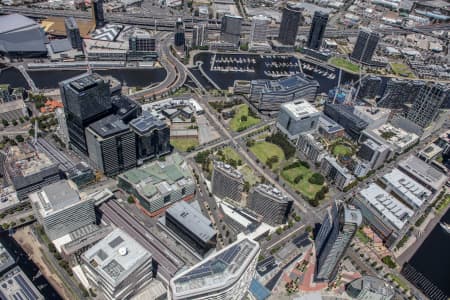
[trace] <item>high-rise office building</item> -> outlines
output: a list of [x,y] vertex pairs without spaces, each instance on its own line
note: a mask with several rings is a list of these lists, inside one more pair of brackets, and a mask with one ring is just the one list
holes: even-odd
[[105,24],[104,12],[103,5],[103,0],[92,0],[91,2],[92,16],[95,22],[95,26],[96,28],[100,28],[104,26]]
[[139,164],[146,160],[167,154],[171,152],[170,139],[170,128],[167,123],[156,116],[145,110],[141,116],[131,121],[129,124],[136,136],[137,152],[137,158]]
[[238,45],[240,38],[242,23],[242,17],[234,15],[226,15],[222,17],[221,26],[221,41],[229,43],[236,45]]
[[180,48],[184,48],[185,44],[185,27],[182,19],[180,18],[178,18],[175,25],[175,29],[174,44],[175,46]]
[[59,181],[44,187],[38,192],[30,194],[29,198],[32,205],[35,217],[39,224],[42,225],[47,235],[53,240],[61,237],[90,224],[95,224],[96,220],[95,214],[94,203],[88,198],[80,198],[74,183],[67,181]]
[[277,226],[286,223],[293,204],[293,200],[288,197],[275,188],[271,186],[263,184],[259,184],[254,188],[250,191],[247,207],[263,217],[263,222],[267,223],[273,226]]
[[411,80],[395,78],[390,78],[387,82],[386,87],[381,99],[378,101],[377,106],[382,107],[388,108],[395,109],[407,110],[408,104],[412,104],[418,96],[419,92],[425,84],[425,82],[420,80]]
[[197,252],[203,255],[216,247],[216,231],[213,229],[211,221],[207,218],[198,210],[191,205],[184,201],[181,201],[176,203],[167,209],[165,217],[166,226],[174,232],[178,236]]
[[283,10],[278,38],[279,42],[285,45],[295,45],[298,29],[301,23],[302,19],[302,10],[297,4],[287,3],[286,7]]
[[129,299],[143,289],[152,279],[153,274],[152,269],[152,254],[149,252],[125,232],[117,228],[80,256],[86,276],[90,283],[98,287],[101,291],[104,297],[109,300],[118,299]]
[[212,179],[211,186],[212,184],[212,193],[221,199],[227,197],[240,203],[244,185],[243,176],[240,172],[229,165],[219,161],[215,161],[213,170]]
[[78,50],[82,50],[83,48],[83,44],[78,26],[74,18],[72,17],[67,17],[64,22],[65,24],[66,34],[73,48]]
[[440,107],[444,100],[450,93],[450,87],[440,84],[430,83],[422,87],[410,110],[409,110],[406,118],[423,128],[428,127],[438,114]]
[[363,30],[360,30],[357,40],[350,58],[355,61],[364,64],[371,64],[373,55],[375,53],[378,43],[380,39],[380,35],[375,32]]
[[208,36],[207,23],[198,23],[193,26],[191,47],[199,47],[204,46],[207,40]]
[[341,204],[336,201],[334,201],[328,210],[324,220],[315,240],[316,250],[316,279],[320,281],[332,281],[335,277],[338,271],[339,263],[358,228],[362,222],[362,216],[360,211],[356,208],[345,204]]
[[270,23],[270,19],[267,17],[263,15],[257,15],[252,18],[251,28],[250,35],[250,43],[260,43],[265,42],[267,41],[268,27]]
[[255,275],[257,262],[260,251],[260,247],[258,243],[248,238],[244,238],[224,248],[212,256],[210,256],[188,269],[178,274],[170,280],[169,291],[169,299],[177,300],[186,299],[225,299],[236,300],[243,299],[247,294],[252,280]]
[[109,114],[110,110],[112,106],[111,101],[109,84],[98,74],[90,74],[86,73],[66,80],[59,83],[61,96],[64,106],[70,146],[75,150],[87,156],[87,147],[85,133],[85,129],[92,123]]
[[369,124],[364,120],[354,114],[354,108],[347,105],[326,103],[324,107],[324,111],[325,115],[338,123],[345,128],[345,130],[350,137],[357,140],[362,132]]
[[306,46],[311,49],[318,50],[321,46],[329,16],[327,13],[324,13],[320,11],[315,11],[312,21],[307,42]]
[[125,123],[117,115],[110,115],[102,119],[91,124],[86,130],[86,138],[90,160],[95,164],[96,168],[106,175],[110,176],[115,175],[124,170],[132,168],[136,166],[136,144],[135,135]]

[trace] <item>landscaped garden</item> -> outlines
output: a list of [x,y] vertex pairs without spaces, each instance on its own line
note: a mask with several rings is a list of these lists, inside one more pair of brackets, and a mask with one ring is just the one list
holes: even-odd
[[338,57],[334,57],[329,60],[329,63],[334,66],[345,70],[351,72],[355,73],[359,72],[359,66],[356,64],[347,59]]
[[259,123],[260,123],[261,120],[254,115],[249,108],[247,104],[240,104],[242,105],[238,105],[235,109],[235,113],[229,124],[231,130],[238,132],[246,129]]
[[198,139],[196,138],[175,138],[177,139],[172,139],[170,140],[170,144],[176,149],[183,152],[190,151],[194,150],[199,144]]

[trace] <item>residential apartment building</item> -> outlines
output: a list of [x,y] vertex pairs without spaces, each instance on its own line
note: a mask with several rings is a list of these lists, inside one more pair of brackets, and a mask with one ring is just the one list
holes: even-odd
[[300,134],[296,146],[298,151],[303,155],[309,160],[315,163],[320,163],[327,153],[323,145],[318,141],[318,137],[310,133]]
[[328,155],[323,158],[321,162],[320,169],[321,173],[329,180],[338,188],[342,190],[350,183],[354,181],[355,177],[344,167],[339,164],[334,157]]
[[293,3],[287,3],[285,7],[283,8],[278,39],[281,44],[288,45],[295,45],[298,29],[302,22],[303,18],[302,13],[302,9],[300,6]]
[[237,202],[241,201],[244,184],[243,176],[240,172],[229,165],[224,163],[220,161],[215,161],[214,164],[211,182],[212,189],[212,193],[216,196],[222,199],[226,197]]

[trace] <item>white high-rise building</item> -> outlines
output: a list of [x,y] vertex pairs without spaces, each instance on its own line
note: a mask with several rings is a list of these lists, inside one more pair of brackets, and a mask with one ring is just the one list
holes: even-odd
[[260,247],[258,243],[252,240],[245,238],[234,243],[195,265],[189,269],[177,275],[171,279],[169,290],[169,299],[177,300],[182,299],[199,299],[217,300],[221,299],[234,300],[239,300],[244,298],[248,291],[251,281],[255,274],[257,261],[260,251]]
[[251,30],[250,35],[250,42],[254,43],[265,42],[267,41],[267,37],[268,27],[270,23],[270,19],[267,17],[263,15],[257,15],[252,18]]

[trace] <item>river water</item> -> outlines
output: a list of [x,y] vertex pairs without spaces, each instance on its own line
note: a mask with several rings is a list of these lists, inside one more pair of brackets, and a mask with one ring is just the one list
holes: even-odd
[[33,277],[37,275],[39,271],[38,267],[29,259],[27,254],[23,250],[20,246],[13,238],[9,236],[7,231],[3,231],[5,232],[0,232],[0,240],[3,245],[8,251],[15,260],[17,265],[21,268],[26,275],[33,283],[38,289],[45,299],[59,300],[62,299],[59,295],[48,282],[44,276],[42,275],[33,280],[32,281]]
[[[99,70],[94,70],[92,71],[104,76],[112,76],[124,84],[124,82],[130,87],[137,87],[141,88],[149,85],[163,81],[166,75],[165,69],[161,68],[154,68],[152,69],[121,69]],[[84,70],[55,70],[47,71],[34,70],[32,71],[28,71],[28,73],[39,89],[51,89],[58,88],[58,83],[63,80],[76,76],[85,72]],[[10,68],[0,72],[0,84],[5,83],[9,83],[13,87],[24,87],[29,88],[26,81],[18,70],[14,68]]]
[[[435,285],[450,298],[450,233],[446,232],[438,223],[408,263]],[[441,219],[441,221],[450,224],[450,209]]]

